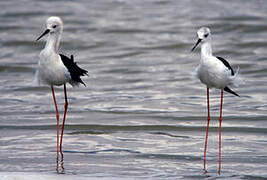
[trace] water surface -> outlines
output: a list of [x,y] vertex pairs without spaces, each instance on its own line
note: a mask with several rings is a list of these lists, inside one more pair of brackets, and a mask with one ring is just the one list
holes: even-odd
[[[267,179],[267,114],[266,78],[267,74],[267,18],[266,14],[267,6],[266,1],[251,1],[237,0],[230,3],[222,0],[217,1],[159,0],[95,0],[59,1],[10,0],[0,2],[0,85],[0,171],[5,174],[14,173],[38,173],[50,176],[56,174],[55,166],[56,158],[56,122],[50,87],[33,87],[32,82],[38,61],[38,54],[44,46],[44,41],[34,42],[45,28],[45,20],[52,15],[60,16],[64,22],[64,30],[60,52],[69,55],[73,54],[79,65],[89,71],[89,77],[83,78],[88,87],[72,88],[68,85],[69,107],[64,143],[64,174],[82,179],[92,178],[137,179],[213,179],[220,178],[217,174],[218,152],[218,140],[219,90],[211,90],[211,113],[212,117],[208,147],[208,174],[202,174],[202,160],[206,113],[206,88],[191,76],[199,61],[199,49],[193,53],[189,52],[196,40],[196,30],[202,26],[210,26],[212,33],[214,54],[227,58],[235,70],[239,65],[241,77],[245,80],[245,84],[233,90],[240,94],[240,98],[225,93],[223,116],[223,162],[221,179]],[[62,86],[55,90],[62,115],[64,99]]]

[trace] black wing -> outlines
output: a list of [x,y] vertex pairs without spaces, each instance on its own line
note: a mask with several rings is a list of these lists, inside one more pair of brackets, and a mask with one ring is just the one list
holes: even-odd
[[221,57],[217,57],[227,68],[231,70],[231,75],[234,75],[234,72],[232,68],[228,62],[227,63],[227,59],[226,61],[225,59]]
[[225,91],[234,95],[240,97],[237,93],[233,91],[228,87],[227,86],[224,88],[224,92]]
[[71,77],[71,78],[74,82],[84,84],[82,85],[86,86],[84,82],[81,80],[80,76],[84,76],[87,75],[88,71],[83,69],[78,66],[76,62],[74,62],[74,58],[72,54],[70,58],[69,58],[66,56],[62,54],[59,54],[63,63],[66,67],[70,73]]

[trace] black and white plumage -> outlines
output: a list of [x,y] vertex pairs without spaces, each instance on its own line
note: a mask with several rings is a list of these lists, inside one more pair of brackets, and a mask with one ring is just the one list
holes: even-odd
[[66,56],[62,54],[59,54],[62,61],[65,66],[68,70],[70,74],[71,78],[71,79],[69,83],[74,86],[79,84],[79,83],[84,85],[85,86],[87,85],[82,81],[80,77],[83,76],[87,75],[88,71],[85,70],[79,67],[75,61],[74,63],[74,58],[72,54],[70,59]]
[[204,170],[206,173],[206,153],[207,147],[208,131],[210,118],[209,101],[209,89],[212,88],[221,89],[221,104],[220,109],[219,130],[219,167],[218,172],[220,175],[221,169],[221,130],[222,114],[223,94],[223,90],[236,96],[240,96],[238,94],[230,89],[229,86],[234,86],[236,87],[243,81],[238,77],[239,67],[235,73],[233,69],[230,65],[225,59],[221,57],[217,57],[213,56],[212,52],[211,43],[211,34],[210,29],[206,27],[202,27],[197,31],[198,41],[192,49],[192,52],[196,48],[198,44],[201,44],[201,57],[199,66],[196,69],[195,73],[202,83],[206,85],[207,89],[207,102],[208,112],[207,123],[206,136],[204,150]]
[[[238,68],[235,74],[233,70],[228,61],[221,57],[217,57],[213,56],[212,52],[211,43],[211,36],[210,29],[206,27],[203,27],[199,29],[197,33],[199,38],[196,44],[192,49],[192,51],[196,48],[198,44],[201,44],[201,58],[199,66],[196,69],[196,74],[200,81],[204,84],[209,88],[213,88],[222,89],[226,88],[227,90],[230,89],[229,86],[237,86],[240,84],[240,80],[238,76],[239,69]],[[237,96],[239,96],[239,95],[231,90],[230,94],[231,93]]]
[[[45,47],[41,52],[39,56],[40,58],[36,75],[36,79],[38,83],[42,83],[51,86],[52,93],[56,111],[57,125],[57,161],[59,156],[59,150],[63,157],[62,150],[62,146],[64,126],[65,122],[68,105],[66,86],[66,83],[70,83],[73,86],[77,86],[82,83],[85,87],[85,83],[81,80],[81,76],[87,75],[87,71],[79,67],[74,61],[73,54],[70,59],[66,56],[58,53],[61,36],[63,29],[63,24],[62,20],[58,17],[53,16],[48,18],[46,22],[46,30],[37,40],[41,39],[44,35],[48,34],[48,36]],[[59,115],[55,96],[54,91],[54,86],[60,86],[64,85],[65,102],[63,120],[62,124],[61,133],[60,146],[59,143]],[[58,169],[58,162],[57,167]]]
[[40,83],[59,86],[64,84],[69,83],[73,86],[79,85],[80,83],[85,85],[85,83],[80,79],[80,75],[81,76],[87,75],[87,71],[78,67],[74,60],[72,55],[70,58],[58,52],[62,31],[63,33],[63,24],[62,20],[58,17],[51,17],[47,19],[47,29],[37,40],[41,39],[44,35],[49,34],[46,43],[45,48],[41,52],[39,56],[40,58],[36,76],[38,83]]
[[[216,56],[218,57],[217,58],[221,61],[222,61],[222,62],[231,72],[231,76],[234,76],[235,74],[233,69],[228,62],[228,61],[221,57]],[[227,85],[224,89],[224,91],[225,91],[232,94],[236,96],[239,96],[236,92],[232,91]]]

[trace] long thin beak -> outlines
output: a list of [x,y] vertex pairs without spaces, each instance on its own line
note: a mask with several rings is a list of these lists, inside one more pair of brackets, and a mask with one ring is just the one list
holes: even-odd
[[37,41],[50,32],[50,31],[51,30],[47,29],[40,35],[41,36],[37,38],[36,41]]
[[198,39],[198,41],[197,42],[191,50],[191,52],[194,51],[194,50],[202,40],[203,39]]

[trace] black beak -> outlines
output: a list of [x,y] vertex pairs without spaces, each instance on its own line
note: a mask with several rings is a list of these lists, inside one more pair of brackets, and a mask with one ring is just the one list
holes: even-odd
[[37,38],[36,41],[37,41],[50,32],[49,28],[48,30],[47,28],[44,33],[40,35],[41,36]]
[[202,40],[203,39],[198,39],[198,41],[197,42],[191,50],[191,52],[194,51],[194,50]]

